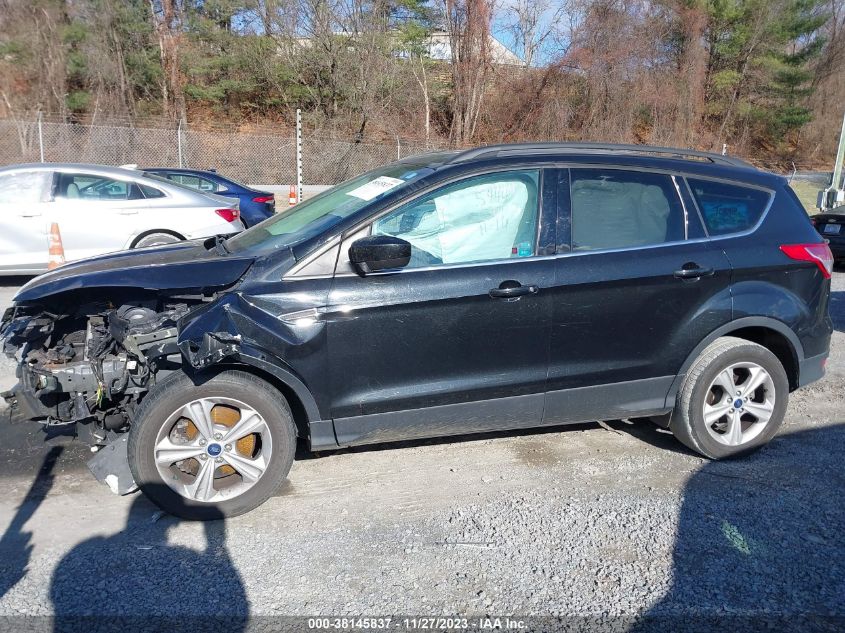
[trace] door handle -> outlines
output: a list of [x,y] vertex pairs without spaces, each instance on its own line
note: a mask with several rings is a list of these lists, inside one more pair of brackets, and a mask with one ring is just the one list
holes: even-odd
[[715,269],[708,267],[701,267],[692,262],[687,262],[678,270],[674,271],[674,277],[681,279],[697,279],[703,277],[709,277],[715,275]]
[[501,283],[498,288],[489,289],[489,295],[493,298],[517,298],[526,295],[539,293],[539,287],[535,285],[523,285],[517,281],[508,280]]
[[138,210],[125,210],[117,212],[122,215],[131,215],[138,214]]

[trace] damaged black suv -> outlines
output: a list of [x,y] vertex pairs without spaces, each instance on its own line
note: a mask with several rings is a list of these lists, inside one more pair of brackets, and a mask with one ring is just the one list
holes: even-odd
[[101,449],[90,463],[93,472],[119,494],[139,487],[166,511],[194,518],[244,513],[276,493],[292,465],[297,437],[316,450],[406,439],[633,417],[648,418],[671,429],[681,442],[711,459],[733,456],[761,446],[775,434],[784,417],[789,392],[823,375],[832,329],[828,311],[832,257],[785,180],[730,157],[664,148],[578,144],[500,145],[410,158],[355,178],[235,236],[124,252],[68,264],[23,286],[1,322],[6,354],[17,357],[19,385],[4,395],[23,416],[47,425],[76,425],[78,435]]

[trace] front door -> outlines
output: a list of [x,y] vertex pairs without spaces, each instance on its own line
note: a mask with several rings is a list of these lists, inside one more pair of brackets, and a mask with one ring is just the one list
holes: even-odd
[[[541,421],[546,377],[551,309],[549,290],[553,283],[554,260],[537,256],[547,232],[538,230],[542,217],[541,170],[521,170],[471,176],[429,192],[388,213],[343,243],[327,314],[332,396],[331,409],[338,441],[342,445],[444,435],[536,425]],[[351,269],[347,252],[351,240],[370,233],[394,235],[412,244],[412,260],[404,269],[360,276]]]
[[46,270],[48,259],[48,228],[44,215],[45,203],[50,194],[51,172],[42,170],[4,172],[0,177],[0,272],[7,274],[37,274]]
[[556,286],[549,292],[554,301],[549,378],[544,424],[550,424],[657,414],[664,410],[667,391],[688,354],[705,336],[731,318],[731,301],[728,287],[731,270],[725,254],[706,239],[695,209],[684,205],[678,191],[685,185],[668,174],[609,169],[570,169],[571,181],[560,193],[566,233],[556,265]]

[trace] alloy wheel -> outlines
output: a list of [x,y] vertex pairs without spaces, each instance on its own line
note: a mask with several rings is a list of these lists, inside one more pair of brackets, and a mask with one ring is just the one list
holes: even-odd
[[154,450],[154,458],[157,470],[163,481],[182,497],[198,502],[211,503],[239,496],[254,486],[266,471],[272,457],[272,440],[268,424],[258,412],[244,403],[233,399],[221,397],[209,397],[194,400],[182,406],[168,416],[157,435]]
[[733,447],[740,446],[752,441],[763,432],[772,416],[774,410],[776,394],[773,379],[763,367],[753,362],[739,362],[731,365],[720,372],[712,382],[707,392],[703,409],[705,427],[709,435],[718,442]]

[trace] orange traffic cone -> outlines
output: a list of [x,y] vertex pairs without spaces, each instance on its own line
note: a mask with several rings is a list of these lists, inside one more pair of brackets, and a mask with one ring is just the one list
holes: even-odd
[[52,270],[66,263],[62,240],[58,224],[54,222],[51,225],[49,237],[48,260],[48,269]]
[[289,206],[293,206],[297,204],[298,200],[297,199],[297,189],[295,185],[291,185],[289,191]]

